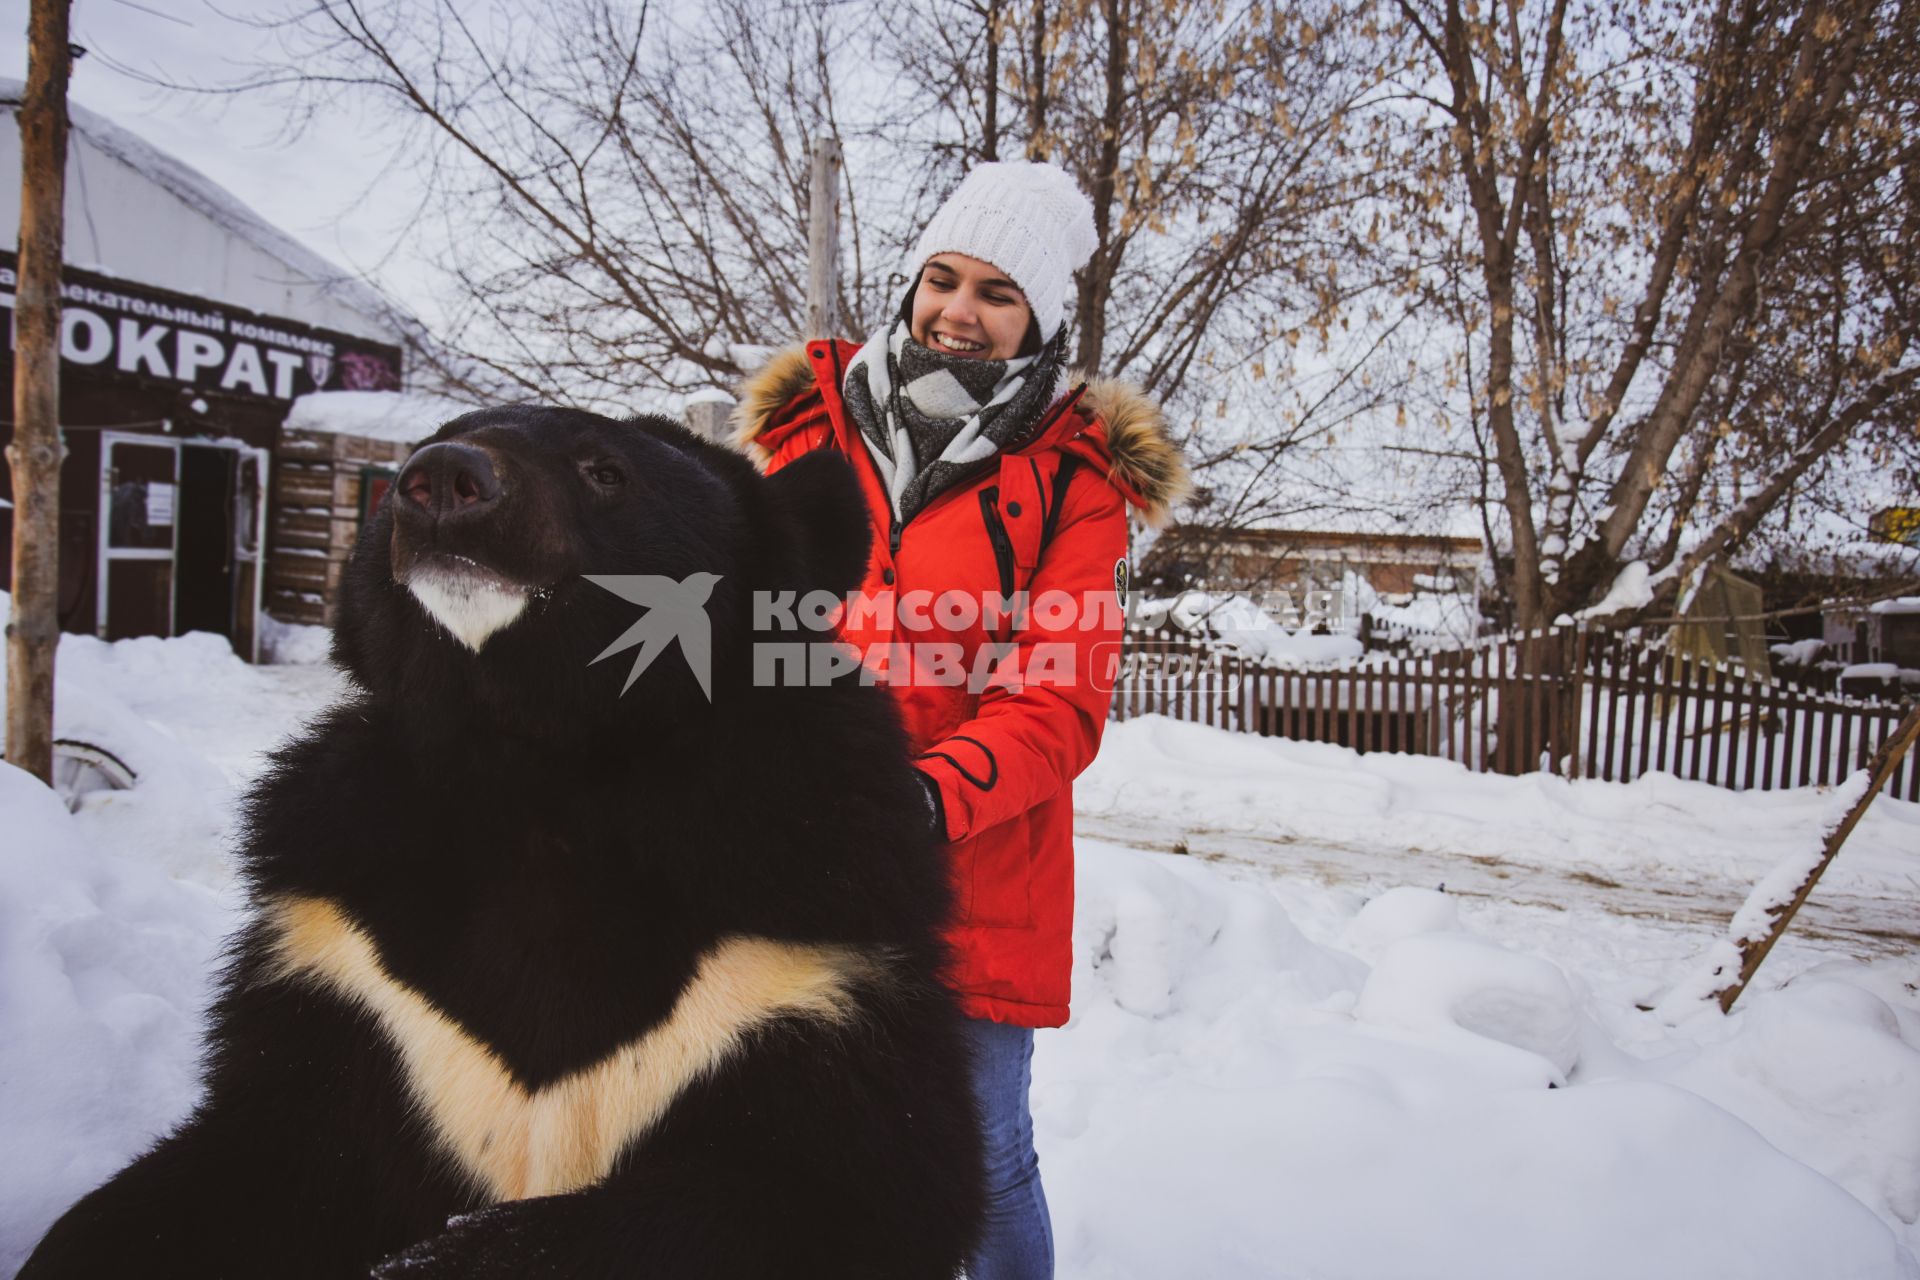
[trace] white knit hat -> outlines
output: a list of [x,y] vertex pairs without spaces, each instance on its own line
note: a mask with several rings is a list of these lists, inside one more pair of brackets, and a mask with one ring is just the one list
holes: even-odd
[[1024,293],[1044,341],[1052,339],[1063,321],[1072,291],[1072,273],[1087,262],[1098,245],[1091,204],[1067,173],[1052,164],[1041,162],[993,162],[975,166],[930,220],[916,244],[910,266],[916,274],[934,254],[955,252],[986,261],[1006,274]]

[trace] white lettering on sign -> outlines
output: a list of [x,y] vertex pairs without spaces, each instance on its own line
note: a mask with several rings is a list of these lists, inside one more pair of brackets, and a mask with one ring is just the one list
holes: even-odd
[[76,309],[66,309],[62,315],[62,354],[64,358],[80,364],[97,364],[107,359],[112,353],[113,343],[111,328],[104,319],[90,312]]
[[232,390],[242,387],[264,397],[268,393],[265,372],[257,349],[251,343],[237,342],[220,381],[221,390]]
[[300,355],[269,348],[266,352],[266,358],[275,368],[274,394],[277,398],[291,399],[293,395],[293,374],[303,366],[304,360]]
[[172,378],[171,372],[160,347],[161,340],[169,330],[165,325],[142,326],[138,320],[121,318],[118,332],[118,369],[123,372],[146,372],[164,378]]
[[[338,361],[357,361],[343,382],[350,388],[368,381],[390,382],[396,369],[389,357],[354,351],[342,354],[333,340],[190,305],[176,305],[92,285],[62,282],[62,359],[75,365],[106,366],[122,374],[151,377],[284,401],[295,397],[303,379],[316,389],[331,380]],[[13,346],[16,270],[0,264],[0,318],[6,350]]]
[[217,367],[224,362],[226,353],[220,340],[212,336],[188,330],[178,330],[176,334],[176,376],[183,381],[194,380],[202,369]]

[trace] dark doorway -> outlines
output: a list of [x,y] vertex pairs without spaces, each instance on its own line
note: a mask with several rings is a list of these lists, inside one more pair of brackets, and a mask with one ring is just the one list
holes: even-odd
[[175,635],[200,630],[233,638],[235,589],[234,524],[238,453],[235,449],[182,443],[176,558]]

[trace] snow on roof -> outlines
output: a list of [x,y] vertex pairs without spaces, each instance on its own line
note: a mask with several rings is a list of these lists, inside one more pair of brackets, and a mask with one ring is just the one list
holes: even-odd
[[[72,131],[166,190],[215,223],[325,288],[336,300],[386,327],[417,328],[417,322],[390,298],[273,225],[221,185],[188,164],[69,98],[67,105]],[[25,95],[25,84],[16,78],[0,77],[0,106],[17,111]]]
[[383,391],[328,391],[305,394],[294,401],[284,425],[287,430],[344,435],[409,444],[428,438],[446,421],[473,410],[475,406],[432,394]]
[[1884,615],[1920,614],[1920,596],[1910,596],[1876,602],[1867,609],[1870,613]]

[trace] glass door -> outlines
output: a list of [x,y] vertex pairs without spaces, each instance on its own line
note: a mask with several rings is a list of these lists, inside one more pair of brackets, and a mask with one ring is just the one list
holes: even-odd
[[177,545],[180,447],[178,440],[105,431],[101,438],[100,491],[100,523],[96,634],[110,640],[146,635],[172,635],[174,616],[174,570]]

